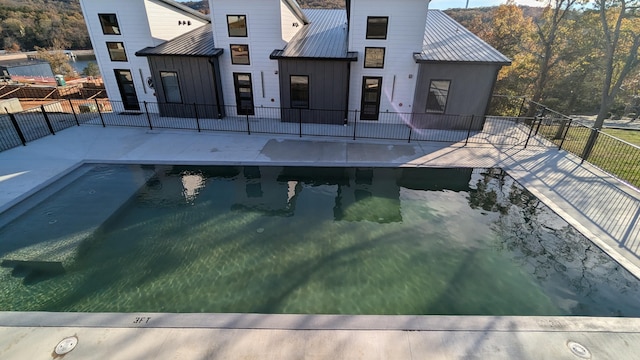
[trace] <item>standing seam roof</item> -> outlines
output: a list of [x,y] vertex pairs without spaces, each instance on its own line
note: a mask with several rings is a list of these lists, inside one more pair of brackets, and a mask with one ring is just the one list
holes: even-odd
[[505,56],[450,17],[443,12],[438,10],[429,10],[426,23],[424,40],[422,52],[414,55],[416,62],[453,62],[476,63],[494,63],[506,65],[511,64],[511,60]]
[[356,58],[356,54],[348,52],[347,25],[346,10],[320,9],[303,9],[309,20],[309,24],[305,25],[291,40],[287,45],[284,50],[277,50],[273,52],[271,58],[345,59],[351,60]]

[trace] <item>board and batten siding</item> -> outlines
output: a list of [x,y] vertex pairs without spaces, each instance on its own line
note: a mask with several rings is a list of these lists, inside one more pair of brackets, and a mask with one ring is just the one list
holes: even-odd
[[[80,3],[98,64],[103,78],[108,97],[114,101],[122,101],[114,73],[114,69],[125,69],[131,71],[139,102],[157,102],[154,91],[147,86],[147,79],[151,77],[149,65],[146,57],[135,57],[135,52],[147,47],[155,46],[178,35],[188,32],[196,28],[192,20],[192,26],[179,26],[177,18],[183,18],[182,11],[166,9],[161,11],[170,13],[161,16],[172,16],[176,19],[166,26],[174,26],[176,35],[168,35],[166,31],[156,31],[156,35],[151,33],[150,17],[147,13],[147,1],[115,0],[105,1],[81,0]],[[104,35],[97,15],[102,13],[114,13],[117,17],[121,35]],[[111,61],[105,42],[123,42],[127,58],[127,62],[117,62]]]
[[[394,112],[409,113],[413,111],[412,104],[414,97],[418,67],[413,58],[413,54],[422,50],[428,6],[428,0],[400,0],[396,1],[380,0],[351,0],[351,8],[349,36],[349,51],[358,52],[358,61],[352,64],[351,73],[349,110],[360,110],[361,102],[363,76],[383,76],[380,112]],[[387,40],[366,40],[367,18],[370,16],[385,16],[389,17]],[[384,69],[364,68],[365,47],[385,47]],[[399,118],[395,119],[388,116],[381,116],[379,121],[403,121]]]
[[[278,107],[280,103],[280,98],[278,68],[278,62],[269,58],[274,49],[283,49],[287,43],[284,38],[283,31],[281,0],[210,0],[215,47],[224,49],[224,53],[220,57],[222,91],[224,95],[224,104],[229,105],[236,105],[236,100],[233,73],[250,73],[252,78],[252,85],[254,104],[256,108],[265,107]],[[227,15],[247,15],[247,37],[228,37]],[[231,61],[230,44],[249,44],[250,65],[233,65]],[[294,36],[288,32],[287,37]],[[302,29],[301,25],[294,29]]]
[[[282,120],[289,122],[299,122],[301,117],[304,123],[343,124],[347,113],[347,98],[350,61],[345,61],[279,59],[279,65]],[[312,111],[301,109],[290,109],[290,75],[301,75],[309,77],[309,107]]]
[[218,118],[224,116],[223,107],[218,107],[217,101],[214,65],[205,57],[159,56],[149,56],[149,61],[151,68],[156,95],[160,103],[166,103],[164,88],[161,80],[160,71],[177,72],[183,106],[170,104],[160,108],[162,116],[195,118],[196,115],[193,104],[197,104],[197,115],[201,118]]
[[[414,111],[413,124],[420,128],[453,129],[465,130],[469,128],[470,121],[466,118],[458,118],[454,116],[445,116],[437,114],[425,114],[431,80],[447,80],[451,81],[444,115],[471,115],[481,118],[486,114],[497,77],[502,65],[498,64],[448,63],[421,63],[418,77],[418,81],[414,103]],[[482,129],[483,120],[475,120],[472,125],[472,130]]]

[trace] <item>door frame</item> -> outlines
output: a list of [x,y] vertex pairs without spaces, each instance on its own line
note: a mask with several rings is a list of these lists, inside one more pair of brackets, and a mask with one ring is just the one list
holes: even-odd
[[[123,104],[124,110],[129,110],[140,111],[140,106],[139,99],[137,93],[134,82],[133,73],[130,69],[114,69],[114,73],[121,97],[121,99]],[[128,72],[131,77],[131,85],[133,89],[133,97],[135,97],[135,103],[131,103],[128,98],[132,95],[127,96],[124,89],[124,85],[121,81],[121,72]]]
[[[378,120],[380,111],[381,96],[382,90],[382,85],[383,77],[379,76],[363,76],[362,83],[361,103],[360,114],[360,120]],[[378,80],[378,90],[375,105],[376,103],[376,110],[375,114],[366,114],[364,110],[365,108],[365,102],[366,82],[369,79],[373,79]]]
[[[233,74],[234,86],[234,90],[236,98],[236,110],[238,115],[255,115],[255,106],[253,92],[253,86],[251,73],[244,73],[234,72]],[[251,107],[246,109],[242,107],[240,93],[239,81],[238,77],[245,75],[249,77],[249,86],[251,98],[250,99]]]

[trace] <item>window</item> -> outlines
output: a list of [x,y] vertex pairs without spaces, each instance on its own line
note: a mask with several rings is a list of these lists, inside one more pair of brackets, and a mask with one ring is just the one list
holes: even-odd
[[178,74],[175,72],[160,71],[160,75],[165,97],[165,102],[170,103],[182,103],[181,93],[178,78]]
[[125,45],[121,42],[106,42],[109,53],[111,61],[119,61],[126,62],[127,58],[124,46]]
[[365,47],[364,68],[383,68],[384,66],[385,48]]
[[247,37],[247,32],[246,15],[227,15],[228,31],[230,37]]
[[378,39],[383,40],[387,39],[388,17],[375,17],[369,16],[367,20],[366,39]]
[[231,50],[231,54],[232,64],[239,65],[250,65],[249,50],[249,45],[233,44],[230,45]]
[[290,78],[290,88],[291,108],[298,108],[309,109],[309,76],[291,75]]
[[426,112],[431,113],[445,113],[446,107],[451,80],[432,80],[430,84],[426,107]]
[[98,14],[102,28],[103,34],[108,35],[121,35],[116,15],[114,14]]

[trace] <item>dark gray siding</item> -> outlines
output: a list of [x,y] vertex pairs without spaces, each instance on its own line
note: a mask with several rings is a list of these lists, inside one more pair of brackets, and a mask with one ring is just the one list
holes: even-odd
[[[302,116],[302,122],[332,124],[343,124],[347,110],[347,100],[349,84],[349,61],[279,59],[279,69],[282,115],[282,120],[286,122],[298,122]],[[301,109],[290,109],[290,75],[305,75],[309,77],[309,110]]]
[[[221,94],[217,95],[217,91],[220,87],[216,82],[214,66],[207,57],[153,56],[149,56],[148,59],[151,69],[156,96],[160,105],[161,116],[174,117],[195,117],[195,112],[193,104],[198,104],[198,117],[217,118],[224,116],[223,107],[219,105],[217,99],[222,98]],[[167,104],[160,76],[160,71],[175,71],[178,75],[183,105]]]
[[[466,115],[480,117],[485,115],[486,113],[498,72],[501,68],[501,64],[486,64],[452,63],[447,64],[421,63],[419,69],[413,110],[414,114],[412,124],[419,128],[452,129],[468,129],[470,124],[470,118],[466,117],[450,116],[453,115]],[[426,104],[431,80],[451,80],[445,114],[426,114]],[[475,120],[471,129],[477,130],[482,128],[483,120]]]

